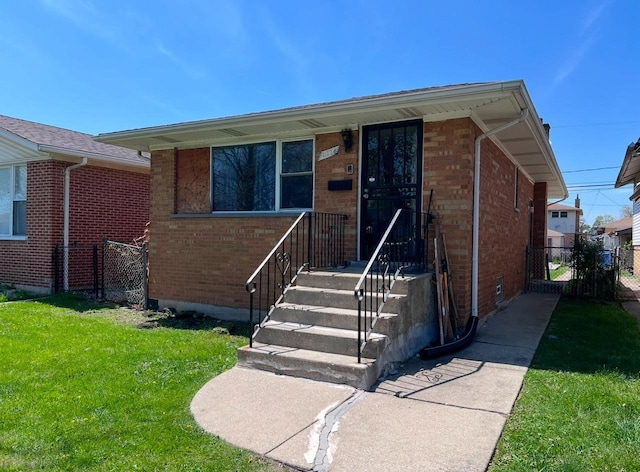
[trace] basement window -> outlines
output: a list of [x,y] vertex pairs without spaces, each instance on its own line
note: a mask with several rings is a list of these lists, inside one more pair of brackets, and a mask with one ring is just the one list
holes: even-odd
[[313,178],[314,144],[313,139],[288,141],[276,141],[219,147],[213,147],[211,152],[212,188],[212,212],[264,212],[295,209],[311,209],[313,205]]
[[27,167],[23,165],[0,167],[0,238],[9,238],[17,236],[26,236],[26,211],[27,189]]

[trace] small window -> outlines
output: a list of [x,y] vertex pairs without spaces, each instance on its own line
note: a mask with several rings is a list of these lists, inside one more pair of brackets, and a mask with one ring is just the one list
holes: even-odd
[[313,204],[313,140],[306,140],[305,141],[285,142],[282,145],[282,162],[280,194],[281,194],[280,208],[285,209],[307,209],[312,208]]
[[561,211],[560,213],[560,217],[563,218],[567,218],[568,215],[566,211]]
[[552,211],[551,217],[554,218],[558,218],[559,216],[559,212],[557,211]]
[[26,222],[27,178],[27,166],[13,166],[9,167],[0,168],[0,236],[26,236]]

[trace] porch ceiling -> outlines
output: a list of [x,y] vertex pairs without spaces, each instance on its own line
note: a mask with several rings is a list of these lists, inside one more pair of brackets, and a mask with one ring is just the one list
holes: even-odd
[[413,119],[436,121],[469,116],[485,131],[495,128],[518,117],[525,108],[529,108],[529,119],[491,137],[534,182],[547,182],[549,198],[565,198],[568,194],[554,155],[543,127],[523,82],[519,81],[499,82],[438,87],[380,95],[238,116],[191,122],[103,134],[97,136],[95,140],[143,151],[221,145],[247,141],[303,136],[336,131],[346,128],[357,129],[363,125]]

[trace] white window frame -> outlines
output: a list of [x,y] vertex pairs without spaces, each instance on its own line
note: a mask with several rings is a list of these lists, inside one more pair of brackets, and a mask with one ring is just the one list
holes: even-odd
[[559,216],[559,211],[552,211],[551,214],[551,218],[558,218]]
[[[14,202],[19,201],[27,201],[28,197],[26,194],[27,192],[28,172],[25,183],[25,198],[16,200],[15,191],[15,177],[16,169],[22,167],[27,168],[27,164],[17,164],[13,165],[6,165],[0,166],[3,169],[10,169],[10,175],[9,182],[10,192],[9,225],[9,233],[0,233],[0,240],[23,240],[27,239],[27,235],[15,235],[13,226],[14,214]],[[26,214],[25,219],[26,221]]]
[[[262,140],[239,142],[210,147],[210,182],[209,189],[211,215],[254,215],[284,213],[299,213],[303,211],[313,211],[315,203],[315,156],[316,152],[314,136],[306,136],[282,139]],[[213,150],[219,148],[249,145],[250,144],[275,143],[276,150],[275,177],[275,199],[274,210],[256,211],[219,211],[213,210]],[[282,167],[282,144],[288,142],[296,142],[299,141],[312,141],[312,168],[311,172],[312,178],[312,208],[281,208],[281,187]],[[292,173],[283,175],[290,176],[308,174],[306,173]]]
[[568,212],[566,211],[561,211],[560,214],[560,218],[567,218],[568,216]]
[[[276,144],[276,172],[277,176],[276,187],[276,200],[275,211],[293,211],[297,212],[302,211],[313,211],[315,200],[315,138],[292,138],[290,139],[278,140]],[[281,184],[283,176],[288,177],[301,176],[310,174],[312,178],[311,199],[312,206],[309,208],[281,208],[282,195],[281,192]],[[312,141],[312,163],[311,161],[312,167],[310,172],[300,172],[283,174],[282,167],[282,151],[284,143],[297,142],[300,141]]]

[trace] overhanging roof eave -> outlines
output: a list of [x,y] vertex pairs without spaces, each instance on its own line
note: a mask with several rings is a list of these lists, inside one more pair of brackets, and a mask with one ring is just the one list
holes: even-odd
[[[136,141],[140,143],[160,135],[175,136],[181,133],[196,133],[218,128],[230,128],[240,125],[244,126],[281,121],[294,121],[298,119],[318,119],[325,116],[338,116],[342,114],[365,113],[395,108],[405,105],[414,105],[421,102],[429,103],[462,101],[471,97],[479,99],[483,96],[505,96],[517,89],[521,89],[524,82],[520,80],[505,82],[492,82],[480,84],[454,86],[432,89],[425,89],[324,103],[227,117],[158,126],[153,127],[99,134],[93,138],[97,141],[128,147],[126,141]],[[149,150],[149,143],[146,148],[137,150]]]

